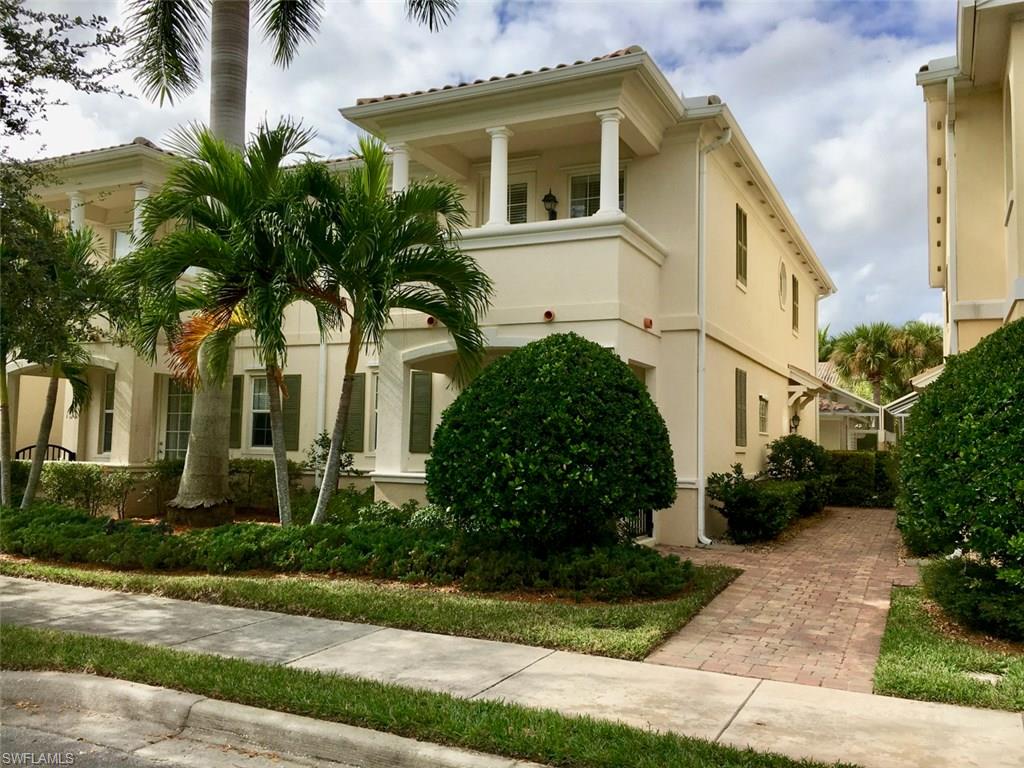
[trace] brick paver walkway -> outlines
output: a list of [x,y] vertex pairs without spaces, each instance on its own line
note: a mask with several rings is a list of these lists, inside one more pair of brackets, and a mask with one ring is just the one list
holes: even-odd
[[646,659],[653,663],[849,690],[870,692],[893,583],[912,583],[916,572],[897,563],[899,538],[892,509],[830,509],[820,522],[811,524],[792,539],[767,552],[726,549],[662,548],[699,563],[722,563],[743,568],[745,572],[693,620]]

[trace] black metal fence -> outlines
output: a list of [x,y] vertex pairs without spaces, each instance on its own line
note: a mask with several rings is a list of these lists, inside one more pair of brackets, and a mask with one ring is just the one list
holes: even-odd
[[[76,453],[62,446],[54,444],[47,444],[44,459],[48,461],[76,461]],[[30,445],[17,450],[14,455],[14,458],[20,460],[27,460],[32,459],[36,445]]]

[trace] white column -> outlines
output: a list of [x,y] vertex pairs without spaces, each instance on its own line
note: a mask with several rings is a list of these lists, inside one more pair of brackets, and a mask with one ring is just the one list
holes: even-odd
[[619,214],[618,180],[619,176],[619,124],[624,114],[618,109],[612,109],[596,113],[601,121],[600,196],[600,205],[595,215]]
[[143,235],[142,212],[142,203],[149,195],[149,189],[146,185],[140,184],[134,187],[133,229],[133,234],[134,244],[138,245]]
[[487,132],[491,137],[490,178],[490,198],[488,226],[499,225],[509,225],[507,209],[508,195],[508,140],[512,135],[512,131],[505,127],[487,128]]
[[400,351],[386,335],[379,350],[377,432],[377,445],[375,453],[375,472],[387,475],[397,474],[403,472],[403,459],[407,442],[403,429],[404,417],[405,382],[404,367]]
[[69,220],[71,231],[79,231],[85,228],[85,200],[81,193],[77,192],[73,192],[68,194],[69,200]]
[[392,188],[393,192],[399,192],[405,190],[409,183],[409,153],[408,146],[402,142],[391,145],[392,153]]

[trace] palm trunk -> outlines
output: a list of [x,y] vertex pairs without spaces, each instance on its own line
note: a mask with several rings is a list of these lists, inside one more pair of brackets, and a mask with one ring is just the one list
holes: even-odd
[[4,350],[0,349],[0,506],[9,506],[13,503],[12,492],[12,457],[11,419],[8,384],[8,378],[6,370],[6,355]]
[[872,380],[873,397],[875,405],[881,405],[882,399],[882,383],[880,379]]
[[250,3],[246,0],[213,0],[211,10],[211,65],[210,128],[214,135],[229,143],[240,147],[244,146]]
[[284,425],[280,385],[277,368],[273,366],[266,366],[266,373],[269,399],[271,431],[275,470],[276,492],[279,514],[279,518],[281,526],[289,526],[291,522],[290,495]]
[[[187,509],[216,507],[230,503],[230,492],[228,480],[230,429],[231,386],[216,380],[209,369],[206,351],[201,347],[199,353],[200,384],[194,396],[189,438],[184,467],[177,494],[168,506]],[[229,355],[224,381],[231,382],[233,370],[233,361]]]
[[43,412],[32,459],[31,467],[21,503],[21,509],[26,509],[32,504],[41,474],[52,427],[60,378],[59,373],[59,366],[55,364],[52,368]]
[[[211,508],[230,502],[228,473],[229,465],[232,352],[229,356],[229,371],[222,382],[211,377],[200,351],[200,385],[194,395],[190,434],[184,469],[176,498],[169,505],[184,508]],[[229,143],[240,147],[244,145],[249,24],[250,3],[246,0],[213,0],[211,11],[211,71],[210,126],[213,134]]]
[[347,427],[348,417],[352,396],[352,389],[359,358],[362,336],[361,326],[354,319],[351,324],[345,371],[339,405],[336,415],[331,441],[316,505],[311,524],[319,524],[324,521],[328,507],[337,487],[344,435]]

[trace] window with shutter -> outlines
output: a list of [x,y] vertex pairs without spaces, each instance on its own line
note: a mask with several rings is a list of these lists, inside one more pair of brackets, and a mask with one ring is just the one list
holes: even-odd
[[747,415],[746,394],[747,376],[746,371],[737,368],[735,371],[735,444],[739,447],[745,447],[747,444]]
[[347,416],[346,427],[343,443],[343,451],[351,453],[362,453],[365,449],[364,443],[365,425],[365,395],[366,373],[356,373],[353,378],[351,399]]
[[527,182],[520,182],[508,184],[508,219],[511,224],[526,223],[528,220],[528,190],[529,186]]
[[797,277],[793,275],[792,280],[791,298],[792,324],[792,328],[795,332],[799,330],[799,282]]
[[106,374],[104,381],[103,406],[100,425],[99,453],[108,454],[112,448],[112,438],[114,418],[115,388],[116,374]]
[[736,207],[736,278],[743,286],[747,285],[748,269],[747,213],[737,204]]
[[288,396],[282,403],[286,451],[299,451],[300,414],[301,398],[301,375],[284,375],[283,380]]
[[242,425],[242,409],[243,387],[244,377],[241,375],[236,375],[232,377],[232,388],[230,412],[230,434],[229,447],[233,449],[237,449],[241,448]]
[[430,372],[413,371],[411,379],[411,396],[409,449],[410,453],[429,453],[431,444],[432,375]]
[[261,375],[252,379],[251,426],[251,437],[250,446],[255,447],[272,447],[272,437],[270,415],[270,401],[266,377]]

